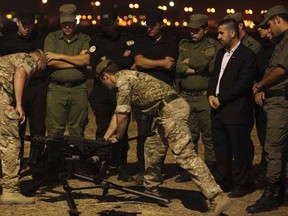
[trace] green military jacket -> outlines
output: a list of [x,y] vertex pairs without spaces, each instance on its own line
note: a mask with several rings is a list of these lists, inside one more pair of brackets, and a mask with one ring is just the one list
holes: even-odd
[[[181,40],[179,44],[179,56],[177,61],[176,68],[177,78],[181,78],[181,89],[188,92],[206,90],[208,86],[208,82],[209,76],[212,71],[214,63],[214,57],[221,46],[218,41],[208,37],[204,37],[199,43],[194,43],[190,40],[186,39]],[[189,67],[196,71],[196,75],[187,75],[186,71]],[[189,57],[189,64],[183,63],[183,60],[187,59]]]

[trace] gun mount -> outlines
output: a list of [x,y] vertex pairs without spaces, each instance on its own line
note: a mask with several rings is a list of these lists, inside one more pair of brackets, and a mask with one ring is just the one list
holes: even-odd
[[[106,172],[106,163],[110,156],[110,152],[111,145],[117,145],[117,143],[111,143],[101,140],[93,140],[69,136],[59,136],[53,137],[37,136],[31,137],[26,135],[25,141],[32,141],[36,144],[31,155],[30,156],[29,161],[36,173],[39,172],[45,175],[31,190],[27,191],[28,193],[33,191],[48,180],[51,174],[58,175],[58,178],[62,181],[67,203],[69,207],[69,212],[70,216],[76,216],[80,215],[74,200],[72,192],[75,190],[81,190],[95,188],[102,188],[103,190],[102,196],[104,197],[108,194],[108,190],[112,188],[123,192],[151,199],[158,203],[165,204],[169,203],[169,200],[160,197],[135,190],[115,184],[104,179],[103,177]],[[98,169],[97,175],[92,177],[79,172],[75,168],[80,162],[91,163],[96,165]],[[65,166],[56,168],[52,166],[53,162],[49,156],[49,152],[55,148],[59,149],[64,159],[63,159]],[[72,188],[69,184],[69,179],[76,178],[87,181],[92,182],[95,186],[76,188]],[[43,155],[43,149],[45,149],[44,153]]]

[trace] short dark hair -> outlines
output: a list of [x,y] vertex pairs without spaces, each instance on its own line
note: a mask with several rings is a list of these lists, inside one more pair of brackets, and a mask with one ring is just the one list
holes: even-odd
[[225,19],[221,21],[218,24],[218,26],[225,25],[227,26],[229,30],[234,30],[236,34],[237,38],[239,38],[239,34],[240,36],[239,31],[238,22],[233,19]]

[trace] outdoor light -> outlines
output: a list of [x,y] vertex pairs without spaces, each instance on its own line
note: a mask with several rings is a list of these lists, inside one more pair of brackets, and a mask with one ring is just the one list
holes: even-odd
[[172,1],[170,1],[169,4],[170,7],[174,7],[175,5],[176,4]]

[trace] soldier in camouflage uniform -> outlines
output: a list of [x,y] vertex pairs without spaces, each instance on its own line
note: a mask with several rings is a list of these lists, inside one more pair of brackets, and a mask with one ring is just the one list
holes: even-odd
[[205,163],[201,160],[195,151],[195,147],[192,141],[191,134],[188,125],[188,120],[190,108],[187,102],[181,97],[167,84],[145,73],[129,70],[119,70],[115,63],[107,60],[100,62],[96,69],[96,75],[107,88],[112,89],[117,88],[117,104],[115,112],[104,138],[111,141],[117,141],[122,139],[128,126],[130,113],[132,108],[139,111],[144,112],[154,113],[154,127],[155,135],[148,137],[145,143],[145,164],[144,185],[148,193],[158,193],[159,180],[161,173],[161,169],[168,147],[170,147],[177,163],[183,168],[189,172],[197,185],[206,197],[214,203],[213,208],[213,214],[218,215],[227,209],[231,205],[231,201],[223,192],[217,184]]
[[[22,97],[25,81],[38,72],[44,70],[46,66],[46,57],[42,50],[37,50],[28,54],[26,53],[20,53],[8,55],[0,58],[0,122],[0,155],[2,166],[2,184],[3,190],[1,198],[1,204],[27,204],[35,202],[33,198],[26,198],[19,193],[19,179],[20,161],[19,157],[20,149],[20,140],[18,130],[18,122],[23,123],[25,120],[25,114],[22,107]],[[15,102],[14,99],[14,94],[15,96]]]
[[[207,98],[208,79],[210,75],[209,68],[211,69],[213,65],[213,59],[217,51],[221,46],[219,42],[206,36],[208,29],[208,16],[201,14],[194,14],[190,16],[190,21],[189,25],[191,32],[191,38],[180,41],[179,48],[179,55],[176,66],[177,77],[180,78],[180,87],[181,95],[189,104],[191,110],[189,120],[189,125],[194,145],[196,146],[196,152],[198,148],[198,141],[200,137],[200,131],[205,147],[205,162],[212,172],[216,162],[213,146],[211,131],[210,108]],[[180,176],[174,180],[179,182],[186,179],[185,175]]]

